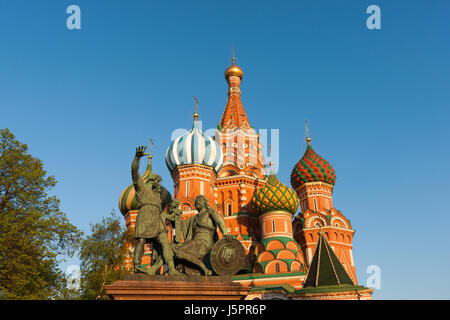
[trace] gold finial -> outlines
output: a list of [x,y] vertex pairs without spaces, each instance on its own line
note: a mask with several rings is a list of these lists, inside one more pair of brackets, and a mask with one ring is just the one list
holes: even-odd
[[198,102],[197,98],[194,96],[195,104],[195,111],[193,117],[194,115],[194,121],[198,121],[197,120],[199,116],[199,114],[197,112],[197,107],[199,103]]
[[236,58],[235,57],[234,46],[233,48],[232,65],[226,69],[225,73],[225,77],[228,81],[229,76],[236,76],[240,78],[242,81],[243,76],[243,72],[241,68],[238,67],[235,63]]
[[311,142],[311,138],[309,136],[307,121],[308,120],[305,120],[306,134],[306,141],[308,146],[310,146]]
[[269,144],[269,162],[270,170],[270,174],[274,174],[273,166],[272,157],[271,148],[271,144]]

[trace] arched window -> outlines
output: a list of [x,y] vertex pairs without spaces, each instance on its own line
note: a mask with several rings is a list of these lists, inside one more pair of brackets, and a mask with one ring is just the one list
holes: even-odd
[[272,221],[272,232],[275,232],[275,221]]
[[313,198],[314,210],[315,212],[319,211],[317,209],[317,205],[316,200],[317,199]]
[[230,202],[229,201],[226,205],[226,216],[231,216],[232,214],[232,203]]
[[276,263],[275,266],[275,270],[278,274],[280,272],[280,268],[279,263]]
[[185,192],[186,190],[185,195],[187,197],[189,197],[190,181],[186,181],[186,187]]

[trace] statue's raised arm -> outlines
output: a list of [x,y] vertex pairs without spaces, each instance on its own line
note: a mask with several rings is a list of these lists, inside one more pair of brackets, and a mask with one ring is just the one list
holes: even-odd
[[140,177],[139,170],[140,158],[144,156],[145,154],[146,146],[138,146],[136,149],[135,157],[134,158],[131,167],[132,179],[134,186],[137,192],[138,184]]

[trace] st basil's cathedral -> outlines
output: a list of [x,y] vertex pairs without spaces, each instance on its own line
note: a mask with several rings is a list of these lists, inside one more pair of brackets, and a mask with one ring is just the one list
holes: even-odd
[[[215,136],[211,137],[202,132],[199,122],[199,114],[195,111],[191,130],[171,142],[166,151],[165,161],[174,183],[173,198],[179,199],[183,220],[197,214],[193,200],[200,194],[207,198],[209,205],[217,210],[225,222],[228,233],[234,235],[245,248],[245,267],[233,277],[233,281],[252,288],[245,299],[289,299],[293,300],[318,299],[345,300],[351,299],[372,300],[372,289],[358,285],[352,249],[354,231],[349,219],[333,206],[333,190],[336,180],[336,174],[331,164],[314,150],[308,133],[306,140],[307,144],[305,153],[293,167],[289,187],[278,179],[269,160],[268,173],[258,133],[251,125],[241,101],[241,84],[244,74],[233,58],[232,65],[225,70],[225,76],[228,86],[228,101],[216,129]],[[120,210],[125,219],[127,228],[133,231],[138,211],[134,188],[132,184],[122,191],[119,201]],[[152,248],[146,245],[143,261],[143,268],[151,266]],[[149,155],[148,166],[143,176],[150,174],[152,155]],[[169,240],[173,239],[176,231],[168,225]],[[131,253],[134,247],[131,241],[126,243]],[[132,266],[132,253],[126,263]],[[223,235],[218,230],[219,238]],[[163,265],[160,272],[165,272]]]

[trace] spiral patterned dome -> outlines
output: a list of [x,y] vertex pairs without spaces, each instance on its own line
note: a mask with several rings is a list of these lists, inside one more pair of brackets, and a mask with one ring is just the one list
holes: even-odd
[[186,134],[177,138],[177,139],[172,142],[166,152],[166,165],[171,173],[177,166],[187,164],[201,164],[213,167],[217,173],[223,166],[223,154],[221,149],[217,142],[210,137],[204,134],[199,128],[197,120],[195,118],[193,128]]
[[296,193],[291,189],[279,181],[275,174],[271,174],[266,184],[256,192],[254,194],[252,200],[253,208],[255,212],[259,215],[264,213],[268,211],[274,211],[276,210],[287,211],[293,214],[296,212],[299,206],[299,200]]
[[308,142],[307,150],[302,158],[294,167],[291,174],[291,184],[294,189],[296,189],[301,185],[308,182],[322,182],[334,185],[336,180],[336,175],[334,170],[330,164],[323,158],[316,153]]

